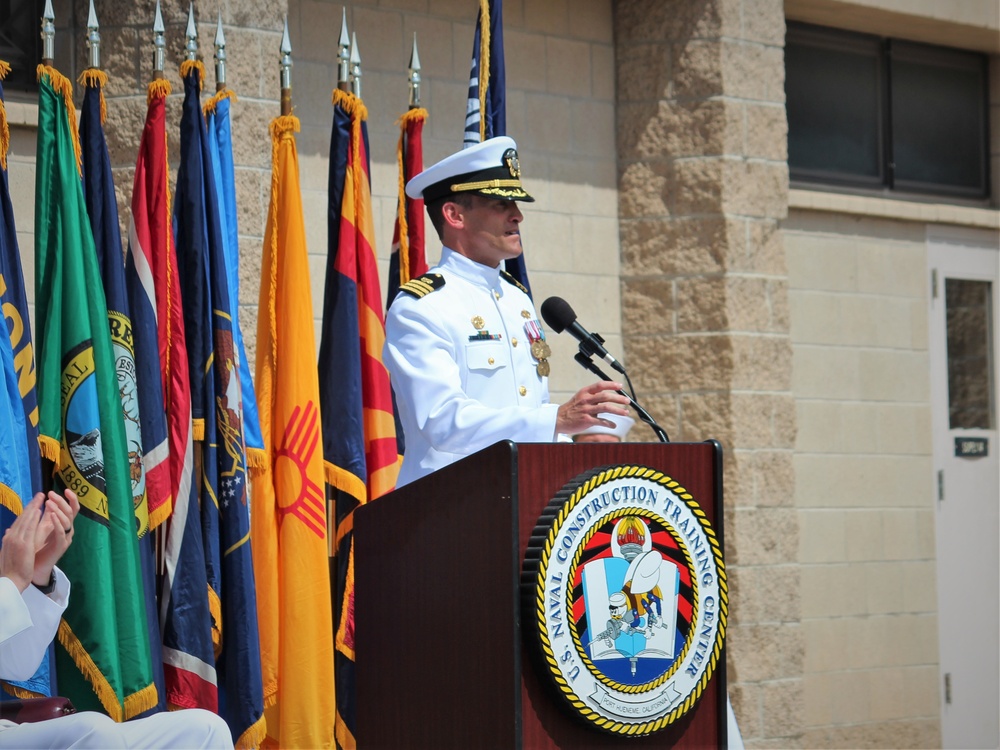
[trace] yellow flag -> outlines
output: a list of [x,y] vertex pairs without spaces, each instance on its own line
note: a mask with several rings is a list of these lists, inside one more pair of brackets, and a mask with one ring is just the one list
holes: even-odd
[[264,475],[254,483],[252,531],[268,741],[284,748],[330,748],[334,746],[335,695],[333,668],[333,635],[316,348],[295,136],[300,121],[293,116],[282,116],[271,122],[272,150],[271,202],[266,227],[259,302],[256,367],[257,400],[267,464]]

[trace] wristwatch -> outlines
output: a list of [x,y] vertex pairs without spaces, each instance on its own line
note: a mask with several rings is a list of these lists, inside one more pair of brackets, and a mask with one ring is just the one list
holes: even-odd
[[54,571],[50,573],[50,577],[48,581],[45,585],[32,584],[43,594],[47,596],[51,594],[55,588],[56,582]]

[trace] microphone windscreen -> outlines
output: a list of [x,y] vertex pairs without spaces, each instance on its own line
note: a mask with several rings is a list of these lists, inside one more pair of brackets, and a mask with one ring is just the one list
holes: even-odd
[[544,321],[551,329],[557,333],[561,333],[566,327],[574,322],[577,317],[571,306],[563,299],[559,297],[551,297],[542,302],[541,308],[541,314]]

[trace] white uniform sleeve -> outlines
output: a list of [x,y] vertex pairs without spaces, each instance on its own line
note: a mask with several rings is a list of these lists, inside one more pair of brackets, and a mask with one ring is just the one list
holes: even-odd
[[27,680],[32,676],[44,657],[46,649],[55,637],[61,617],[67,605],[70,585],[65,575],[57,567],[54,571],[56,584],[52,594],[47,596],[30,584],[24,592],[18,592],[16,585],[9,578],[0,578],[0,678],[15,681]]
[[413,303],[401,296],[392,306],[387,324],[386,362],[398,400],[407,403],[413,411],[417,427],[425,439],[435,450],[452,453],[471,454],[506,438],[516,442],[549,442],[554,439],[558,405],[524,406],[494,408],[470,397],[464,392],[453,343],[440,323],[417,314]]

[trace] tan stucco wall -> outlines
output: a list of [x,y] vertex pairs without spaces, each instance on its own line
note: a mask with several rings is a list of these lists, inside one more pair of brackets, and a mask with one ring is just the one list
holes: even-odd
[[796,505],[801,529],[798,555],[802,584],[801,617],[806,647],[804,665],[805,693],[803,747],[932,747],[939,743],[936,592],[927,331],[926,225],[810,211],[794,211],[783,224],[788,258],[793,350],[793,379],[799,428],[795,446]]

